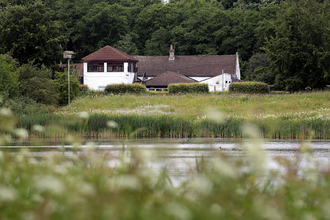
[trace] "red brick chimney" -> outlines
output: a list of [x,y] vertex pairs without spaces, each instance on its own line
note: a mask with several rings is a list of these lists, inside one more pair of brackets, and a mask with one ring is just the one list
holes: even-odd
[[175,59],[173,45],[170,46],[169,56],[169,60],[174,60]]

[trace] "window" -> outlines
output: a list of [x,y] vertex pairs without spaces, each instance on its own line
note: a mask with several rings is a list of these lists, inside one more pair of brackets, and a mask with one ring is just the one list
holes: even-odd
[[88,72],[104,72],[104,63],[88,63]]
[[124,67],[123,63],[119,63],[118,66],[118,72],[123,72],[124,71]]
[[124,64],[122,63],[107,63],[107,72],[124,72]]
[[112,63],[108,63],[107,66],[107,72],[112,72],[113,68],[112,64],[113,65]]

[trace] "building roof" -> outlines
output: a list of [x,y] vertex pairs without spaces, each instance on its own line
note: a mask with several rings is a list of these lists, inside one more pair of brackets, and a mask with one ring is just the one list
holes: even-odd
[[135,58],[123,52],[116,48],[110,46],[106,46],[102,48],[87,56],[82,58],[81,60],[84,62],[95,61],[130,61],[137,62],[139,61]]
[[161,74],[157,76],[146,81],[146,86],[149,87],[166,87],[170,84],[177,83],[193,83],[198,82],[195,80],[178,73],[170,72],[172,71],[168,71],[166,72]]
[[[76,68],[77,75],[81,77],[83,76],[83,63],[73,63],[69,65],[74,66],[72,67]],[[67,69],[67,64],[63,64],[60,66]],[[70,73],[72,70],[71,68]]]
[[236,55],[198,55],[196,56],[175,56],[175,60],[169,60],[169,56],[133,56],[140,61],[137,63],[138,71],[137,76],[142,76],[145,71],[148,77],[154,77],[163,73],[167,71],[177,72],[183,75],[191,77],[213,77],[221,74],[223,69],[225,73],[236,74]]
[[72,64],[72,66],[73,66],[77,69],[77,73],[79,77],[80,75],[82,78],[83,74],[83,64],[82,63],[78,63],[76,64]]

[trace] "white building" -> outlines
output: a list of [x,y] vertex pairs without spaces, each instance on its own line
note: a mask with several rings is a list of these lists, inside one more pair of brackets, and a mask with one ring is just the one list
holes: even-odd
[[131,56],[113,47],[109,46],[105,46],[97,51],[83,58],[82,57],[83,67],[83,84],[87,85],[90,89],[95,90],[104,90],[107,85],[112,84],[131,84],[135,82],[136,78],[136,64],[138,60]]
[[231,74],[225,73],[221,73],[223,74],[204,80],[199,83],[203,83],[208,84],[210,93],[212,91],[227,91],[229,90],[229,86],[231,83],[236,81],[235,77]]

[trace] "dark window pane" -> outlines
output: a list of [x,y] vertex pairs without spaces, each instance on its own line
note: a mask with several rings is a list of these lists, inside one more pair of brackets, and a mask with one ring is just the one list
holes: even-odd
[[107,70],[108,72],[112,72],[113,71],[112,66],[113,64],[112,63],[108,63],[107,66]]

